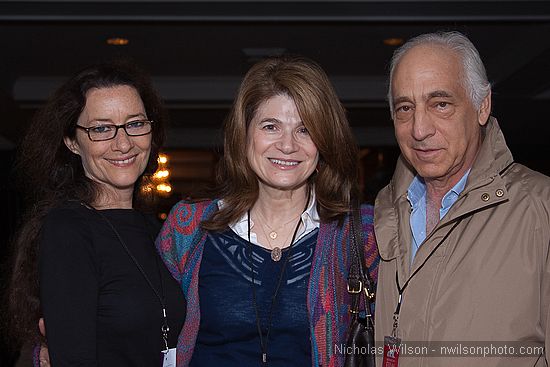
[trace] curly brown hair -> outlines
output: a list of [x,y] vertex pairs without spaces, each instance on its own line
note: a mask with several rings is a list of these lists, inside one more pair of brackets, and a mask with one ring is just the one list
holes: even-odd
[[[12,252],[6,304],[8,317],[8,329],[15,348],[19,347],[24,341],[37,341],[40,337],[38,330],[38,320],[40,316],[38,262],[39,239],[44,217],[52,208],[67,200],[76,200],[93,203],[98,196],[98,185],[85,175],[80,156],[70,152],[64,143],[64,137],[74,137],[76,132],[76,123],[85,106],[87,91],[96,88],[108,88],[118,86],[129,86],[135,88],[143,101],[148,119],[154,121],[152,128],[152,147],[145,175],[152,174],[156,169],[158,151],[164,140],[164,129],[166,114],[159,96],[147,75],[133,64],[126,60],[92,66],[82,70],[57,89],[44,107],[35,115],[19,148],[16,166],[29,208],[12,244]],[[134,206],[138,208],[143,201],[139,194],[142,181],[140,177],[134,189]]]

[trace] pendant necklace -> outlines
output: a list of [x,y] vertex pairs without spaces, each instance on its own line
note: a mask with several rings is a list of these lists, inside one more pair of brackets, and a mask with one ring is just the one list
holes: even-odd
[[[262,223],[260,227],[262,231],[270,246],[271,252],[271,259],[276,262],[280,261],[282,257],[282,248],[278,246],[271,246],[270,239],[275,240],[278,236],[277,231],[267,224],[267,221],[259,209],[257,212],[258,216],[262,219]],[[302,214],[301,214],[284,223],[275,229],[279,230],[298,218],[300,218]],[[263,226],[265,224],[270,230],[269,237],[267,234]],[[283,246],[286,243],[290,235],[290,232],[283,242]],[[306,210],[309,203],[309,193],[308,198],[306,204]]]
[[278,233],[277,231],[284,227],[295,220],[299,217],[301,216],[301,212],[299,215],[284,223],[278,227],[274,229],[266,222],[268,222],[263,215],[259,209],[257,213],[261,218],[263,223],[266,227],[267,226],[270,231],[269,236],[272,240],[274,240],[278,237]]
[[[275,291],[272,297],[268,317],[267,331],[264,338],[264,334],[261,327],[257,300],[254,273],[254,268],[251,263],[250,270],[251,268],[251,283],[254,309],[256,318],[256,325],[260,341],[261,357],[261,362],[262,366],[267,366],[268,360],[267,348],[272,324],[272,319],[274,308],[283,280],[285,270],[291,255],[291,251],[301,223],[301,219],[297,224],[295,229],[284,261],[282,265]],[[253,258],[252,253],[252,244],[250,238],[251,229],[250,218],[250,209],[248,212],[248,247],[249,257],[252,261]],[[308,189],[308,193],[305,210],[307,209],[310,198],[310,193]]]
[[[268,237],[262,225],[260,225],[260,227],[270,246],[271,252],[271,259],[276,262],[280,261],[282,257],[282,251],[281,247],[276,246],[272,247]],[[283,244],[287,242],[288,238],[290,237],[290,233],[289,233],[283,243]],[[300,224],[301,220],[297,223]]]

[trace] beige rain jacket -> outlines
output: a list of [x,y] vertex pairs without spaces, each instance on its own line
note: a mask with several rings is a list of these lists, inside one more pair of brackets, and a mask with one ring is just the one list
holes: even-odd
[[[380,264],[376,308],[376,340],[382,340],[392,332],[393,315],[398,301],[396,277],[401,288],[416,271],[403,293],[398,332],[402,344],[399,367],[420,366],[544,366],[549,351],[550,255],[550,178],[515,163],[496,120],[492,117],[487,124],[485,137],[464,190],[446,215],[419,248],[412,265],[410,261],[411,233],[409,222],[411,207],[407,199],[407,190],[415,174],[400,156],[392,181],[378,195],[375,206],[375,231],[382,260]],[[547,354],[540,350],[546,344]]]

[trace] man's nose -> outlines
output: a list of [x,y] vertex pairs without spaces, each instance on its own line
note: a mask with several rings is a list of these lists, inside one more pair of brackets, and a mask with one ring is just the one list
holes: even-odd
[[428,112],[421,108],[417,108],[414,113],[413,122],[412,134],[415,140],[420,141],[424,140],[431,136],[435,133],[435,125],[432,116]]

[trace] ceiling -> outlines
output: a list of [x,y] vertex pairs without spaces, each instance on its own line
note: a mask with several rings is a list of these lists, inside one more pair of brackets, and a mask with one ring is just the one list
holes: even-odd
[[[514,151],[537,168],[550,170],[550,122],[547,117],[550,104],[550,1],[367,1],[149,1],[96,1],[0,1],[0,116],[0,150],[13,150],[33,113],[42,105],[52,90],[71,74],[90,64],[118,57],[133,58],[150,72],[170,112],[171,126],[168,132],[167,150],[172,152],[175,181],[179,192],[187,192],[185,186],[208,181],[213,175],[213,167],[216,157],[212,150],[221,144],[220,128],[241,78],[252,63],[267,54],[291,53],[305,55],[319,62],[329,75],[347,109],[350,122],[360,145],[378,156],[382,150],[394,158],[397,150],[385,97],[388,63],[395,47],[383,44],[387,38],[408,39],[418,34],[442,29],[463,31],[480,50],[493,86],[493,109]],[[129,39],[126,46],[110,46],[105,41],[113,36]],[[195,151],[191,157],[184,151]],[[392,168],[386,167],[387,174],[391,174]],[[385,183],[386,175],[378,181]]]

